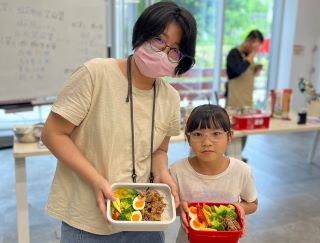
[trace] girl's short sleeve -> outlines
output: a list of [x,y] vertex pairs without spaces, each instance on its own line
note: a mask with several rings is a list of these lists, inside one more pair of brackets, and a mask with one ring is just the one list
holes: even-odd
[[251,169],[249,168],[248,172],[247,173],[246,179],[241,192],[240,197],[244,200],[248,202],[252,202],[256,200],[258,196],[255,182]]

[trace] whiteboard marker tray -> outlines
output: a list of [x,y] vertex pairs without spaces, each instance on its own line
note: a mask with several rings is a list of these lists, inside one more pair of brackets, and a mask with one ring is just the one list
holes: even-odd
[[107,200],[107,218],[109,222],[115,230],[126,231],[162,231],[166,229],[169,225],[175,221],[176,217],[176,210],[173,196],[172,196],[170,187],[168,185],[159,183],[115,183],[111,185],[112,192],[114,192],[118,189],[124,188],[129,189],[134,189],[138,191],[144,191],[148,189],[153,189],[160,193],[166,205],[163,212],[161,216],[161,221],[131,221],[117,220],[113,219],[111,206],[112,202],[109,200]]

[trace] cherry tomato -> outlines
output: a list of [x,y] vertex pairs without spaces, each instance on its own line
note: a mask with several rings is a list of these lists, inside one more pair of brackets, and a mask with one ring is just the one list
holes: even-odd
[[119,211],[115,210],[112,217],[114,220],[118,220],[118,217],[120,213]]

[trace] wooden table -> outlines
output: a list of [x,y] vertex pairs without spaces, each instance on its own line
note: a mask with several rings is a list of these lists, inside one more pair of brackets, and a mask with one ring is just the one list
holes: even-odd
[[[26,173],[26,157],[33,156],[49,155],[50,151],[45,148],[39,148],[38,143],[19,143],[15,141],[13,148],[13,154],[15,162],[16,186],[17,219],[18,233],[18,243],[30,243],[29,223],[28,216],[27,180]],[[284,120],[270,119],[270,127],[267,129],[249,130],[235,131],[233,141],[229,147],[228,154],[231,156],[241,159],[241,152],[242,148],[241,143],[241,137],[256,134],[273,134],[295,132],[307,132],[311,131],[315,132],[314,141],[309,151],[308,162],[315,162],[316,149],[319,142],[320,132],[320,123],[314,124],[297,125],[295,119],[289,120]],[[171,143],[181,142],[185,141],[183,133],[179,136],[173,137],[171,139]]]

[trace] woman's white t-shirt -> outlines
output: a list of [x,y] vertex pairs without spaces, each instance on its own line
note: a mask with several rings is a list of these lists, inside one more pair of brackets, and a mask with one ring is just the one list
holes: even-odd
[[[111,184],[115,182],[132,182],[131,173],[132,173],[130,103],[126,102],[128,91],[128,80],[122,73],[115,59],[100,59],[93,59],[81,66],[73,73],[52,107],[52,111],[60,115],[76,126],[72,133],[71,138],[82,153],[89,161]],[[96,203],[95,195],[93,189],[66,165],[58,161],[57,167],[47,205],[47,213],[76,228],[89,232],[104,235],[118,232],[105,222]],[[153,90],[141,90],[133,87],[133,98],[135,145],[135,154],[137,182],[148,182],[150,170],[150,145],[152,117]],[[161,79],[156,79],[156,96],[154,142],[154,151],[158,148],[166,136],[174,136],[180,134],[180,97],[177,91],[169,84]]]

